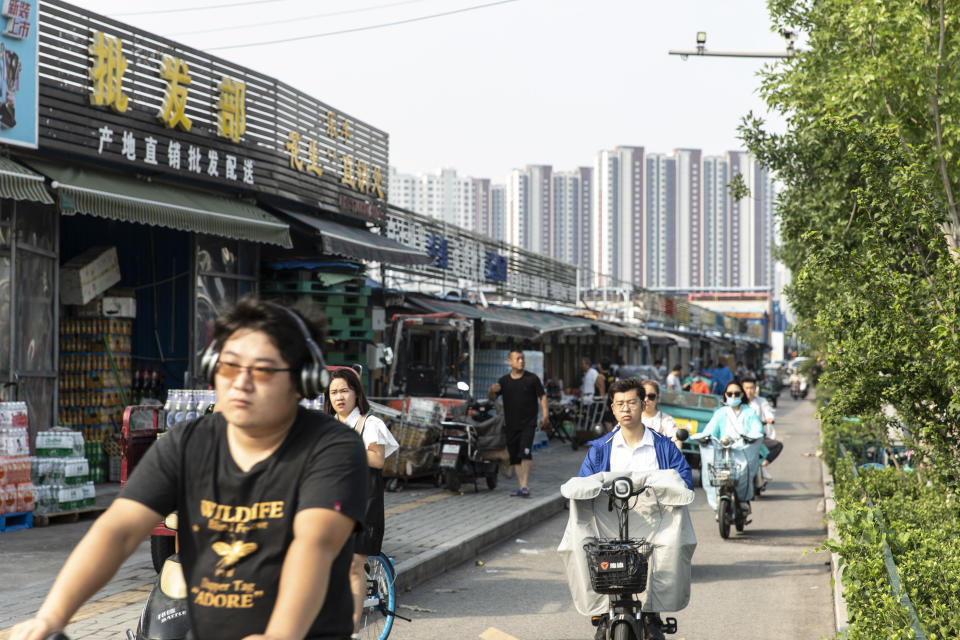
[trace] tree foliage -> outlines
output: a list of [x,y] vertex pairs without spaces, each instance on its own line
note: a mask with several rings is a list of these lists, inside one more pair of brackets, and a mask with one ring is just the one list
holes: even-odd
[[960,246],[960,227],[955,211],[960,140],[960,117],[953,114],[960,101],[960,76],[952,72],[960,54],[960,4],[898,0],[820,0],[801,3],[773,0],[769,3],[775,27],[799,29],[810,35],[806,50],[761,74],[761,91],[770,106],[784,113],[789,127],[784,135],[769,133],[761,120],[748,115],[741,129],[742,138],[760,162],[774,170],[782,186],[778,206],[782,245],[780,257],[795,275],[788,294],[805,336],[827,360],[824,380],[835,391],[825,416],[876,414],[890,405],[907,424],[931,471],[950,484],[960,452],[960,317],[960,270],[953,248]]
[[[960,451],[960,101],[960,2],[907,0],[769,0],[774,29],[795,29],[808,34],[808,44],[795,56],[763,70],[760,91],[770,107],[784,115],[788,129],[782,134],[771,133],[760,119],[748,115],[741,128],[742,139],[759,161],[775,172],[781,186],[777,206],[781,239],[779,257],[794,275],[787,292],[799,322],[797,329],[826,362],[821,380],[831,401],[821,408],[825,455],[837,471],[837,540],[828,543],[846,562],[844,588],[854,617],[849,637],[910,637],[903,609],[891,598],[878,552],[879,536],[885,536],[929,637],[960,637],[956,584],[960,579],[958,486]],[[888,469],[865,483],[879,509],[874,513],[861,503],[862,492],[833,460],[836,441],[846,436],[887,440],[893,426],[903,427],[913,470]]]

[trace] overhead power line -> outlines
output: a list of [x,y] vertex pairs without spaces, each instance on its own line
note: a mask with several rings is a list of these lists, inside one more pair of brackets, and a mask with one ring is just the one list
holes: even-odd
[[427,0],[404,0],[400,1],[359,8],[296,17],[270,21],[261,21],[239,25],[228,26],[190,31],[172,33],[168,36],[175,36],[192,35],[262,27],[303,21],[327,17],[331,17],[355,13],[359,13],[398,6],[423,2]]
[[240,2],[235,2],[216,5],[193,7],[174,9],[161,9],[137,12],[120,13],[115,15],[119,17],[164,14],[184,12],[189,12],[218,9],[271,3],[287,1],[288,0],[247,0]]
[[316,34],[265,41],[238,44],[215,47],[204,47],[209,51],[243,48],[265,46],[269,45],[314,39],[331,36],[389,27],[437,18],[519,1],[520,0],[501,0],[497,1],[454,10],[385,23]]

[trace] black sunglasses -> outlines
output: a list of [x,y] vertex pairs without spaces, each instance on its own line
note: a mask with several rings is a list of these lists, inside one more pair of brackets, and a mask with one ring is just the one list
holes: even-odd
[[734,392],[727,392],[725,393],[726,397],[740,397],[742,396],[742,392],[736,391],[732,391]]
[[658,396],[658,394],[654,393],[647,393],[645,397],[649,400],[656,400]]

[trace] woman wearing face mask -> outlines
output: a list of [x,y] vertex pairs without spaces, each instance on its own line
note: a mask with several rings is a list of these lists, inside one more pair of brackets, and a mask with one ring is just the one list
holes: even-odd
[[673,418],[661,411],[658,404],[659,390],[659,385],[656,381],[648,379],[642,382],[644,391],[643,408],[641,415],[641,420],[644,426],[671,439],[677,447],[681,449],[681,443],[676,437],[678,427]]
[[762,422],[756,412],[747,405],[746,396],[740,383],[735,379],[726,384],[723,396],[724,405],[715,412],[704,430],[696,435],[702,434],[719,440],[726,436],[735,440],[744,435],[751,438],[763,438]]
[[381,419],[371,414],[359,375],[352,369],[344,367],[332,371],[330,382],[325,392],[325,410],[347,426],[354,429],[362,438],[369,468],[368,485],[368,497],[362,532],[355,538],[354,553],[350,571],[350,581],[354,599],[354,638],[358,632],[363,602],[366,592],[366,579],[364,564],[368,555],[375,555],[380,552],[385,527],[383,468],[386,459],[398,449],[399,445]]

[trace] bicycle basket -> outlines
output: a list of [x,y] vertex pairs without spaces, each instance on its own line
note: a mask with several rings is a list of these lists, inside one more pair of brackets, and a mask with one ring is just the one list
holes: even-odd
[[592,539],[583,546],[586,553],[593,591],[602,594],[631,593],[640,593],[645,590],[648,570],[648,558],[652,551],[652,546],[644,540]]
[[720,463],[708,464],[709,474],[709,479],[711,486],[722,486],[729,480],[736,480],[737,475],[734,466],[730,463]]

